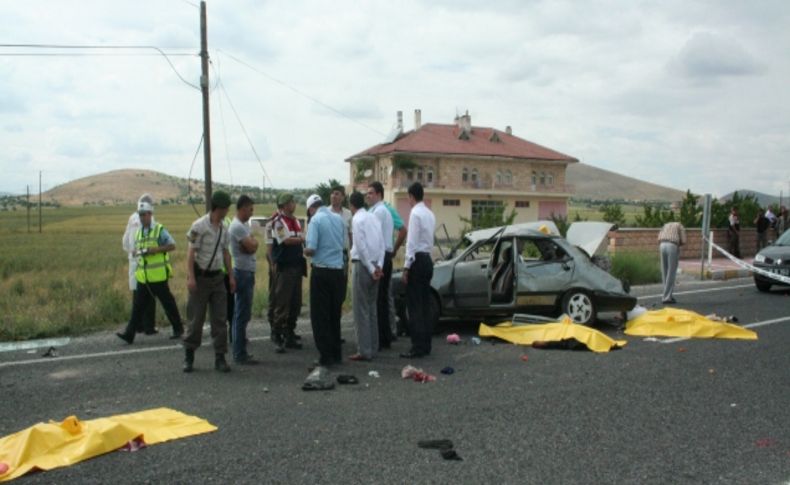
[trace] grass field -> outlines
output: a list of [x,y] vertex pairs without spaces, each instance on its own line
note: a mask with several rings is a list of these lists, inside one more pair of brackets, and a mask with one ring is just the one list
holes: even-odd
[[[43,233],[38,232],[37,213],[31,213],[31,233],[27,232],[25,211],[0,212],[0,332],[0,341],[78,334],[98,329],[121,328],[129,318],[131,307],[131,293],[128,288],[128,259],[121,247],[121,239],[133,206],[118,207],[64,208],[43,210]],[[176,241],[177,249],[171,255],[175,274],[169,284],[184,318],[187,297],[185,261],[186,255],[186,231],[197,216],[191,206],[161,206],[156,209],[155,218],[169,230]],[[259,256],[255,301],[255,315],[259,317],[266,304],[268,283],[266,262]],[[156,316],[160,326],[170,327],[160,306]],[[257,205],[256,214],[271,214],[274,207]]]

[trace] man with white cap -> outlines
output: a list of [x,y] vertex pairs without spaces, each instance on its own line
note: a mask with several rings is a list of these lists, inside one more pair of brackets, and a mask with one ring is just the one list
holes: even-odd
[[135,252],[137,259],[137,266],[135,274],[138,285],[133,304],[131,317],[124,332],[116,335],[129,344],[133,343],[135,335],[135,329],[139,326],[146,308],[155,305],[154,297],[159,299],[172,326],[172,338],[179,338],[183,333],[183,326],[178,308],[174,298],[169,288],[168,281],[172,274],[169,253],[175,249],[175,241],[161,223],[153,224],[153,205],[147,202],[141,202],[138,209],[141,225],[135,236]]
[[345,295],[344,261],[343,254],[346,229],[341,217],[328,209],[316,193],[307,198],[307,212],[309,220],[309,228],[305,244],[304,254],[312,258],[310,280],[310,316],[315,343],[320,355],[318,365],[327,366],[340,363],[342,358],[340,324],[343,300]]
[[[139,198],[136,209],[129,217],[124,235],[122,239],[122,246],[125,252],[127,252],[129,263],[129,287],[132,292],[132,297],[133,303],[137,287],[137,280],[135,274],[137,267],[137,259],[135,245],[135,238],[137,231],[141,226],[140,217],[138,211],[142,203],[145,202],[152,205],[154,200],[150,194],[146,193]],[[139,327],[134,330],[138,333],[145,331],[148,335],[156,333],[155,326],[155,311],[156,307],[155,303],[145,308],[143,314]],[[152,215],[152,217],[152,224],[156,223]]]

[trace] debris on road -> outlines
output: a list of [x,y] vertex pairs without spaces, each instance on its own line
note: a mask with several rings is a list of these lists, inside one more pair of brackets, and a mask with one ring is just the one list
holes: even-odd
[[462,461],[462,459],[454,449],[454,446],[451,440],[447,439],[440,439],[436,440],[423,440],[418,442],[418,447],[425,449],[438,449],[443,459],[448,460]]
[[528,355],[524,354],[519,358],[524,362],[527,362],[528,360]]
[[336,379],[339,384],[357,384],[359,383],[358,379],[354,375],[346,374],[340,374],[342,375],[338,375]]
[[426,382],[434,382],[436,379],[436,377],[425,372],[420,368],[416,368],[410,365],[406,365],[402,370],[401,375],[403,379],[411,379],[417,382],[425,383]]
[[448,366],[441,369],[440,373],[446,375],[450,375],[454,373],[455,371],[453,367]]
[[19,432],[0,438],[0,463],[5,465],[5,470],[0,469],[0,482],[17,478],[33,470],[49,470],[74,464],[127,446],[132,442],[138,442],[137,449],[179,438],[215,431],[217,428],[206,420],[167,408],[158,408],[140,412],[82,421],[73,415],[60,422],[39,423]]
[[460,336],[456,333],[452,333],[452,334],[447,335],[446,340],[448,344],[452,344],[455,345],[461,342],[461,340]]
[[58,355],[57,349],[53,346],[50,346],[44,354],[42,354],[42,357],[57,357]]
[[372,370],[368,372],[368,376],[374,378],[379,378],[380,376],[379,372],[374,370]]
[[480,345],[481,341],[481,339],[477,337],[473,337],[472,336],[471,341],[474,345]]
[[307,391],[313,391],[330,390],[334,389],[334,383],[328,369],[323,366],[318,366],[312,370],[305,380],[302,386],[302,390]]
[[595,352],[606,352],[627,345],[627,340],[614,340],[597,330],[581,325],[576,324],[566,316],[559,322],[540,324],[530,324],[514,326],[511,322],[505,322],[495,326],[480,324],[479,333],[480,337],[496,337],[515,344],[524,345],[530,345],[539,348],[573,348],[578,343]]
[[694,338],[711,338],[757,340],[757,332],[721,320],[715,321],[692,311],[674,308],[665,308],[660,310],[653,310],[627,322],[625,331],[626,335],[647,337],[656,336]]

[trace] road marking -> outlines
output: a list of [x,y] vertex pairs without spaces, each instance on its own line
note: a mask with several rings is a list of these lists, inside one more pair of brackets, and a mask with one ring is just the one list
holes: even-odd
[[[751,323],[752,324],[743,325],[743,328],[754,328],[769,325],[786,321],[790,321],[790,317],[783,317],[781,318],[774,319]],[[659,343],[665,344],[688,340],[693,339],[690,337],[677,337],[679,338],[674,338],[662,340],[659,340]]]
[[0,352],[14,351],[34,349],[48,347],[58,347],[66,345],[70,342],[71,338],[57,338],[55,339],[46,339],[17,342],[4,342],[0,343]]
[[[715,288],[711,288],[695,290],[691,290],[678,292],[674,292],[674,295],[681,295],[722,291],[745,288],[754,287],[753,283],[748,284]],[[653,295],[645,295],[637,297],[639,299],[644,299],[659,298],[663,296],[663,294],[657,294]]]
[[[177,349],[183,348],[178,342],[170,345],[144,348],[131,349],[81,354],[49,358],[41,357],[34,359],[6,362],[0,362],[0,368],[46,363],[61,362],[80,359],[87,359],[145,353]],[[270,340],[270,337],[255,337],[248,340],[253,341],[259,341]]]

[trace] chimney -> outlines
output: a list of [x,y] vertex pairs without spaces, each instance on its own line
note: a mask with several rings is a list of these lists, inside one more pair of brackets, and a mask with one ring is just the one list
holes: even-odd
[[461,116],[456,116],[456,122],[459,129],[459,139],[468,139],[471,134],[472,128],[471,121],[471,117],[467,110],[465,114]]
[[414,112],[414,129],[415,131],[420,129],[421,125],[421,109],[415,109]]
[[401,111],[397,111],[397,127],[398,131],[402,132],[403,128],[403,112]]
[[508,125],[505,130],[506,134],[511,135],[512,135],[512,127]]

